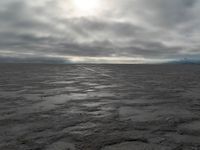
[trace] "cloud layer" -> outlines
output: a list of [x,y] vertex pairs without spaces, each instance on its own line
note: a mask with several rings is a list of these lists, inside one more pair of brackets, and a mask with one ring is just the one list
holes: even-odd
[[180,59],[185,57],[194,58],[198,58],[200,55],[199,47],[200,49],[200,20],[199,16],[200,10],[200,1],[196,0],[108,0],[101,0],[101,4],[96,12],[92,14],[83,14],[73,7],[73,0],[37,0],[33,1],[21,0],[1,0],[0,5],[0,61],[10,61],[43,62],[65,62],[82,63],[86,62],[97,63],[132,63],[155,62],[160,62],[172,59]]

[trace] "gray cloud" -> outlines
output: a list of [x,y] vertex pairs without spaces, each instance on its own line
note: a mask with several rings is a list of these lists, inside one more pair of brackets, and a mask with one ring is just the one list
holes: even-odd
[[[144,60],[173,59],[184,57],[196,58],[200,53],[199,48],[200,46],[199,41],[200,23],[198,14],[200,9],[200,2],[196,0],[133,0],[112,0],[108,2],[101,0],[107,3],[107,8],[98,8],[102,10],[100,14],[92,16],[87,15],[77,16],[73,12],[72,0],[61,0],[57,1],[49,0],[38,0],[31,2],[24,0],[1,0],[0,5],[0,62],[14,61],[18,62],[21,61],[40,62],[44,59],[44,62],[69,62],[72,60],[76,60],[80,57],[81,60],[85,60],[97,62],[101,62],[105,57],[107,62],[119,59],[123,57],[123,60],[132,58]],[[63,7],[64,2],[66,4],[66,8]],[[48,56],[58,56],[53,58]]]

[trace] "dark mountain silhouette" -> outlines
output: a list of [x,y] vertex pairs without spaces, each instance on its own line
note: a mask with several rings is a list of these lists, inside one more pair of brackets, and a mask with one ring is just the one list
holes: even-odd
[[191,59],[185,58],[183,59],[171,61],[168,63],[175,64],[200,64],[200,59]]

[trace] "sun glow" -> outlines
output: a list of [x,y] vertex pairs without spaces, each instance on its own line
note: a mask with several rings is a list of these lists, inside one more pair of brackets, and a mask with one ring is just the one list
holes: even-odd
[[75,10],[76,10],[79,15],[84,15],[82,16],[87,15],[94,15],[98,13],[100,6],[100,0],[73,0]]

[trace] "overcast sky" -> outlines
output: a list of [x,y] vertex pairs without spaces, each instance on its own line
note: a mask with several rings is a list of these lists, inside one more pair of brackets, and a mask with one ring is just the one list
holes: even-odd
[[0,0],[0,62],[10,61],[15,62],[46,62],[63,63],[67,62],[78,63],[146,63],[167,61],[173,59],[181,59],[185,57],[196,59],[200,56],[200,0],[33,0]]

